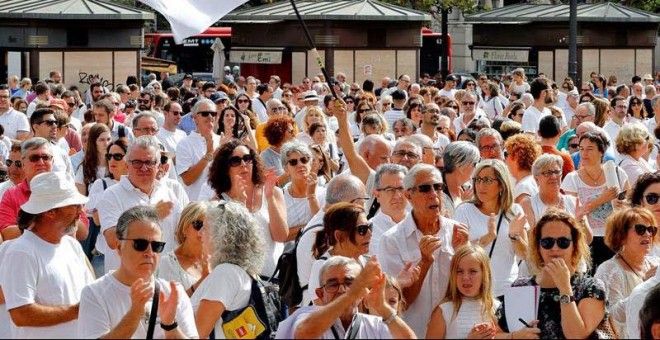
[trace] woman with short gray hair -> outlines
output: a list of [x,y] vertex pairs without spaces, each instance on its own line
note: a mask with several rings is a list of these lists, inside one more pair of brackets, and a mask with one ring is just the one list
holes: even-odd
[[443,205],[445,212],[444,217],[452,218],[456,207],[463,201],[471,199],[473,191],[470,182],[475,165],[480,161],[480,154],[478,148],[472,143],[464,141],[458,141],[449,144],[445,149],[443,155],[443,159],[444,165],[442,174],[443,180],[446,185],[442,195]]
[[324,204],[325,189],[317,185],[318,180],[316,168],[313,164],[314,157],[308,146],[301,142],[293,140],[283,145],[281,152],[281,158],[282,166],[290,181],[282,188],[286,205],[287,213],[287,223],[289,227],[289,240],[294,240],[300,228],[305,226]]

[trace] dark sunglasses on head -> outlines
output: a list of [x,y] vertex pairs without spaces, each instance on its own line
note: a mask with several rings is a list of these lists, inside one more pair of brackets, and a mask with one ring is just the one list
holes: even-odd
[[423,184],[416,187],[416,190],[421,193],[427,193],[433,190],[437,192],[443,191],[445,187],[445,183],[435,183],[433,184]]
[[368,223],[363,225],[357,225],[355,228],[357,232],[360,236],[365,236],[369,231],[373,231],[373,223],[371,222]]
[[105,157],[107,161],[111,161],[109,160],[113,159],[116,161],[121,161],[124,157],[125,155],[121,153],[113,153],[115,154],[110,153],[106,153]]
[[644,234],[648,231],[653,238],[657,233],[658,229],[656,226],[646,226],[642,224],[635,224],[634,227],[635,232],[640,236],[644,236]]
[[150,245],[152,250],[154,253],[159,253],[163,252],[166,243],[158,241],[149,241],[145,239],[120,239],[127,241],[133,241],[133,248],[137,251],[142,252],[146,251]]
[[571,244],[572,240],[566,237],[553,238],[551,237],[547,237],[540,239],[540,244],[543,249],[549,250],[553,248],[555,244],[556,243],[559,248],[562,249],[567,249]]
[[295,167],[296,165],[297,167],[299,160],[301,164],[308,164],[308,163],[310,159],[307,157],[304,156],[298,159],[290,159],[287,161],[289,165]]
[[644,197],[648,205],[653,205],[657,204],[660,199],[660,194],[656,193],[650,193],[644,196]]
[[202,116],[203,117],[209,117],[209,115],[213,117],[215,117],[217,116],[217,112],[213,111],[202,111],[197,113],[197,114]]
[[6,161],[6,166],[8,167],[12,167],[10,166],[14,165],[18,168],[22,168],[23,164],[20,160],[18,160],[14,161],[9,159],[7,160]]
[[192,224],[193,228],[197,231],[200,231],[204,225],[204,223],[203,221],[195,220],[197,221],[193,221]]
[[254,157],[252,154],[247,154],[243,156],[234,156],[230,157],[228,161],[230,166],[231,167],[235,167],[239,166],[244,162],[247,164],[252,164]]

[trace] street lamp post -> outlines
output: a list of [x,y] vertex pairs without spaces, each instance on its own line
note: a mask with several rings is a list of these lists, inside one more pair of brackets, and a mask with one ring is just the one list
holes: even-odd
[[431,8],[431,14],[437,21],[438,19],[437,15],[439,11],[441,15],[440,22],[441,20],[441,36],[442,38],[440,58],[440,72],[444,80],[449,73],[448,57],[449,51],[449,47],[447,42],[449,41],[448,34],[448,15],[451,11],[451,9],[443,4],[442,0],[438,0]]
[[569,61],[568,68],[569,77],[572,78],[573,82],[576,86],[581,86],[578,84],[577,63],[577,0],[570,0],[569,9],[569,46],[568,57]]

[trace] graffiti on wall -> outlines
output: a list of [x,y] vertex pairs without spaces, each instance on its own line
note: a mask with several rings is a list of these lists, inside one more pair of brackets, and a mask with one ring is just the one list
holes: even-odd
[[82,84],[86,85],[90,85],[97,82],[101,83],[102,86],[108,88],[113,88],[114,84],[110,82],[110,81],[103,78],[98,74],[87,73],[82,71],[78,73],[79,77],[79,83]]

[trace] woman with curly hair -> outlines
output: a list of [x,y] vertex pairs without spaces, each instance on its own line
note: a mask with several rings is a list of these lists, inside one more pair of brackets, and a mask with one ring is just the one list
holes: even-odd
[[264,263],[264,258],[267,254],[267,244],[265,240],[259,223],[243,204],[232,201],[224,201],[217,207],[209,208],[201,231],[202,237],[202,246],[211,257],[210,264],[213,270],[195,291],[191,298],[191,303],[195,312],[195,319],[200,338],[208,338],[213,330],[216,336],[223,335],[223,321],[222,316],[224,312],[237,310],[248,306],[250,299],[253,281],[259,274]]
[[[282,147],[285,143],[294,139],[295,135],[294,127],[295,123],[294,119],[288,116],[277,116],[275,117],[270,117],[263,131],[264,135],[268,141],[269,147],[260,154],[266,168],[275,169],[276,176],[281,176],[284,174],[284,170],[282,166],[280,152]],[[284,181],[289,176],[285,175]]]
[[518,134],[508,138],[505,143],[505,161],[513,178],[517,181],[513,190],[515,203],[519,203],[525,198],[533,197],[538,192],[538,187],[532,175],[532,166],[534,162],[542,153],[542,149],[536,142],[533,137],[527,134]]
[[265,262],[259,273],[265,277],[270,277],[273,273],[288,236],[287,214],[285,200],[282,190],[276,186],[277,177],[274,170],[265,171],[262,158],[252,149],[236,140],[232,140],[220,147],[216,153],[209,172],[209,184],[219,199],[226,201],[241,202],[256,220],[263,233],[266,243]]
[[87,195],[90,187],[95,180],[105,177],[107,169],[106,151],[111,141],[111,133],[109,129],[105,124],[98,123],[90,128],[89,136],[87,140],[87,144],[83,161],[76,171],[75,180],[76,186],[80,194]]

